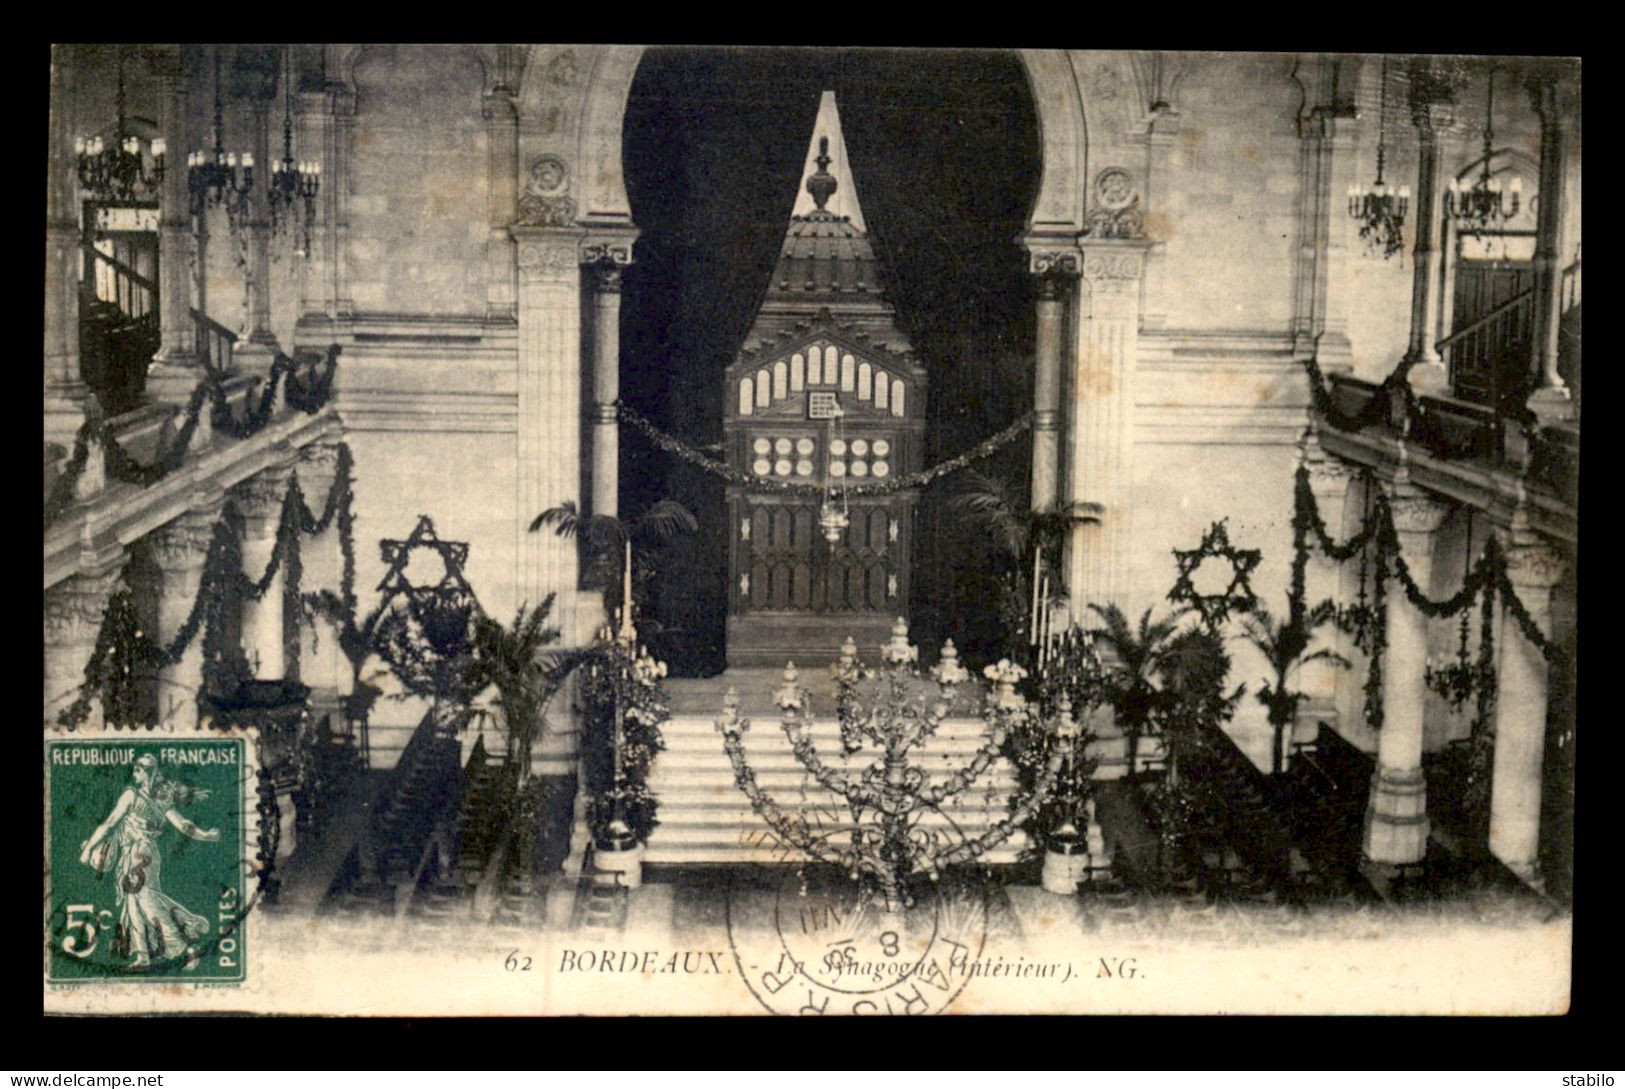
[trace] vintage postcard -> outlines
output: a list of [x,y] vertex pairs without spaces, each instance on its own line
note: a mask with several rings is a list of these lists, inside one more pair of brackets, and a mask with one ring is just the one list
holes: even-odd
[[43,1006],[49,1014],[592,1015],[1224,1014],[1563,1015],[1571,1005],[1581,269],[1579,60],[1555,57],[1067,49],[904,49],[523,44],[89,44],[52,50],[45,327]]

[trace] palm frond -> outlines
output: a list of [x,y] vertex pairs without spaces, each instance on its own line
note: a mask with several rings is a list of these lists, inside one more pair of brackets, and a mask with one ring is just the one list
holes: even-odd
[[530,523],[529,532],[535,532],[545,526],[552,526],[560,537],[571,537],[577,533],[581,519],[580,511],[576,501],[567,500],[559,505],[545,510]]
[[680,502],[669,498],[657,501],[637,519],[635,525],[638,532],[647,534],[657,540],[667,540],[683,533],[694,533],[698,531],[698,521],[691,511]]

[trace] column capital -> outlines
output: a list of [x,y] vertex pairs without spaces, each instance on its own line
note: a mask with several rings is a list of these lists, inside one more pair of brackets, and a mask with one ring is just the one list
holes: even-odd
[[1532,532],[1515,529],[1510,531],[1498,531],[1506,561],[1508,579],[1515,587],[1548,592],[1560,582],[1568,562],[1562,551]]
[[1311,489],[1317,498],[1341,497],[1346,494],[1348,486],[1353,478],[1353,473],[1347,463],[1325,452],[1317,435],[1311,430],[1307,430],[1300,444],[1303,462],[1308,472]]
[[1028,272],[1036,277],[1055,276],[1080,276],[1082,271],[1082,257],[1075,236],[1029,235],[1019,240],[1028,253]]
[[283,464],[265,469],[244,480],[232,489],[246,520],[262,532],[274,530],[282,508],[292,467]]
[[45,592],[43,616],[44,640],[47,645],[67,645],[93,642],[98,634],[110,596],[124,585],[122,563],[95,572],[77,574],[51,587]]
[[220,516],[222,504],[218,502],[209,508],[194,509],[156,529],[148,537],[160,569],[167,575],[193,572],[203,568],[215,526]]
[[550,280],[563,280],[578,277],[581,261],[579,249],[585,235],[581,229],[573,227],[516,224],[509,227],[509,233],[516,244],[516,262],[522,279],[527,281]]
[[1095,293],[1125,293],[1136,290],[1144,272],[1146,254],[1150,247],[1148,242],[1103,240],[1082,243],[1082,278]]
[[1396,531],[1402,536],[1430,536],[1436,532],[1449,513],[1449,507],[1435,499],[1432,495],[1409,484],[1395,483],[1387,487],[1389,505]]

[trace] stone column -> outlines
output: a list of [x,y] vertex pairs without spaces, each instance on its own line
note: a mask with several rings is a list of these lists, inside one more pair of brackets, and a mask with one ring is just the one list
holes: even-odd
[[88,389],[80,378],[78,312],[79,294],[80,242],[77,173],[74,151],[75,91],[73,64],[76,47],[59,45],[53,48],[50,93],[45,278],[44,351],[44,439],[71,453],[74,438],[82,421]]
[[620,353],[619,340],[621,276],[625,265],[606,259],[590,265],[590,274],[594,292],[592,318],[593,411],[592,419],[591,509],[594,515],[616,515],[618,511],[618,412]]
[[329,149],[332,157],[324,168],[323,189],[332,199],[328,273],[332,280],[333,317],[340,322],[353,317],[355,306],[350,294],[350,281],[348,276],[350,219],[349,214],[349,173],[354,151],[356,105],[354,88],[343,83],[329,82],[333,121]]
[[[1383,715],[1377,762],[1364,829],[1364,855],[1369,862],[1384,865],[1415,864],[1424,859],[1429,835],[1425,779],[1422,767],[1426,690],[1424,678],[1427,650],[1427,618],[1409,603],[1397,578],[1390,578],[1387,590],[1386,650],[1383,665]],[[1390,488],[1390,503],[1402,556],[1418,586],[1429,587],[1435,534],[1446,514],[1446,509],[1401,479]]]
[[[517,111],[512,88],[505,82],[500,82],[485,95],[483,112],[488,143],[488,237],[486,246],[488,269],[486,320],[505,322],[515,320],[515,295],[513,242],[507,228],[516,218],[518,160]],[[499,50],[509,50],[509,46],[499,46]]]
[[[223,497],[218,497],[156,530],[151,538],[163,578],[159,607],[159,638],[164,645],[172,641],[190,616],[200,591],[209,547],[222,512]],[[196,723],[198,715],[197,701],[203,687],[203,628],[202,624],[177,662],[160,669],[159,708],[161,722],[167,727],[189,731]]]
[[[1344,521],[1344,508],[1352,477],[1347,466],[1324,451],[1314,433],[1309,432],[1302,445],[1304,462],[1309,471],[1309,484],[1319,513],[1334,538],[1338,538]],[[1293,737],[1294,742],[1312,741],[1322,720],[1338,727],[1340,722],[1337,693],[1341,671],[1328,662],[1318,661],[1303,667],[1300,683],[1307,698],[1300,704]],[[1323,600],[1338,601],[1341,595],[1341,566],[1328,558],[1321,552],[1311,532],[1308,542],[1310,558],[1305,571],[1305,607],[1310,609]],[[1328,646],[1336,652],[1346,655],[1343,645],[1346,637],[1335,626],[1328,624],[1317,632],[1315,646]]]
[[[1504,603],[1498,634],[1498,657],[1489,846],[1492,853],[1522,878],[1538,883],[1538,854],[1544,757],[1548,707],[1548,667],[1542,652],[1527,639]],[[1554,549],[1521,526],[1507,535],[1508,578],[1516,595],[1543,634],[1552,632],[1551,592],[1561,576],[1563,559]]]
[[[315,623],[301,627],[301,681],[314,689],[345,695],[350,691],[351,673],[338,645],[336,628],[318,617]],[[326,589],[339,593],[342,567],[339,545],[338,520],[336,516],[325,531],[301,539],[302,588],[305,593]],[[317,518],[322,516],[331,488],[335,485],[339,464],[339,436],[303,447],[296,469],[306,503]]]
[[332,305],[332,279],[327,267],[331,261],[331,236],[334,180],[328,167],[332,160],[331,144],[334,125],[328,92],[320,90],[300,90],[298,97],[297,133],[299,151],[322,165],[314,218],[305,257],[299,264],[298,278],[300,295],[294,340],[302,346],[312,344],[324,346],[331,339],[326,330],[331,323]]
[[1347,285],[1351,221],[1343,211],[1343,197],[1354,180],[1356,123],[1352,97],[1345,97],[1338,84],[1351,84],[1357,76],[1358,58],[1333,58],[1320,56],[1313,75],[1317,105],[1300,119],[1299,246],[1296,270],[1293,332],[1295,356],[1314,356],[1323,367],[1352,365],[1352,351],[1348,336]]
[[1560,235],[1564,216],[1564,192],[1572,132],[1578,111],[1572,77],[1550,72],[1531,77],[1528,86],[1531,104],[1541,119],[1541,155],[1536,247],[1533,265],[1535,288],[1534,311],[1534,390],[1526,405],[1544,425],[1574,418],[1570,392],[1558,373],[1560,325],[1562,316]]
[[550,532],[528,532],[528,525],[541,511],[570,499],[580,499],[582,490],[581,437],[582,408],[581,279],[579,246],[585,232],[571,227],[515,227],[511,231],[517,246],[519,280],[518,311],[519,350],[517,404],[517,581],[519,601],[535,605],[551,592],[557,594],[552,621],[559,625],[568,644],[584,643],[591,634],[579,631],[577,543]]
[[275,338],[271,331],[270,308],[270,231],[268,183],[272,162],[270,135],[270,110],[275,88],[274,79],[268,78],[250,89],[255,180],[250,196],[247,290],[248,308],[246,338],[237,345],[234,356],[246,369],[263,373],[268,371],[274,358]]
[[196,343],[196,330],[192,316],[193,246],[187,172],[184,161],[192,143],[188,129],[188,75],[184,61],[184,47],[166,47],[153,58],[159,74],[162,99],[162,132],[168,148],[165,178],[161,186],[159,241],[161,343],[148,374],[147,391],[154,400],[171,404],[185,404],[202,378],[202,359]]
[[[84,670],[92,655],[110,597],[122,584],[124,553],[120,551],[96,570],[75,575],[47,589],[44,596],[44,720],[47,727],[55,725],[57,714],[73,702],[84,679]],[[102,722],[103,710],[99,700],[94,700],[86,725],[95,726]]]
[[1419,393],[1442,393],[1449,389],[1448,372],[1434,346],[1435,312],[1440,303],[1442,203],[1439,199],[1438,136],[1453,120],[1454,105],[1428,69],[1426,58],[1412,64],[1411,113],[1418,136],[1418,172],[1414,224],[1415,244],[1413,250],[1414,269],[1409,345],[1405,358],[1410,386]]
[[1054,268],[1036,278],[1038,287],[1034,395],[1034,413],[1031,488],[1031,504],[1034,511],[1054,510],[1059,504],[1061,493],[1061,393],[1067,297],[1077,297],[1076,264],[1071,277]]
[[[244,539],[242,545],[243,569],[249,579],[258,579],[263,575],[271,559],[291,469],[279,466],[262,471],[240,484],[235,491],[244,520]],[[279,570],[260,599],[245,595],[242,608],[243,645],[255,678],[262,680],[283,680],[287,673],[284,634],[283,592],[285,571]]]
[[1067,399],[1065,500],[1098,504],[1101,509],[1099,521],[1080,522],[1073,530],[1065,563],[1066,583],[1075,614],[1093,603],[1121,602],[1128,591],[1129,485],[1141,278],[1146,242],[1102,240],[1084,243],[1073,374]]

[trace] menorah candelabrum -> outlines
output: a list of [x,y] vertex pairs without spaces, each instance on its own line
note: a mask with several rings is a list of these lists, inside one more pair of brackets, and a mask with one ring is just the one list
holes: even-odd
[[804,816],[784,810],[758,786],[742,744],[750,720],[740,715],[737,691],[729,687],[717,725],[735,772],[735,782],[779,838],[811,858],[840,866],[854,880],[872,881],[889,913],[913,907],[910,879],[922,873],[935,883],[947,867],[973,861],[1005,840],[1035,814],[1051,796],[1064,761],[1059,747],[1043,768],[1030,793],[978,838],[964,838],[952,825],[928,827],[921,820],[973,784],[997,758],[1009,735],[1035,713],[1014,688],[1025,672],[1005,662],[987,672],[993,683],[982,704],[987,738],[968,763],[933,785],[923,769],[909,762],[909,754],[933,736],[951,712],[958,686],[969,680],[951,640],[945,642],[939,664],[928,671],[938,687],[934,697],[917,681],[917,648],[907,642],[907,623],[900,618],[881,652],[884,665],[873,699],[866,702],[858,684],[875,674],[858,661],[856,644],[848,637],[831,671],[837,686],[837,711],[843,750],[850,755],[869,745],[879,756],[857,777],[823,763],[813,743],[810,692],[799,684],[795,664],[788,663],[774,698],[781,712],[781,724],[799,762],[819,785],[844,799],[852,815],[852,825],[832,835],[816,834]]

